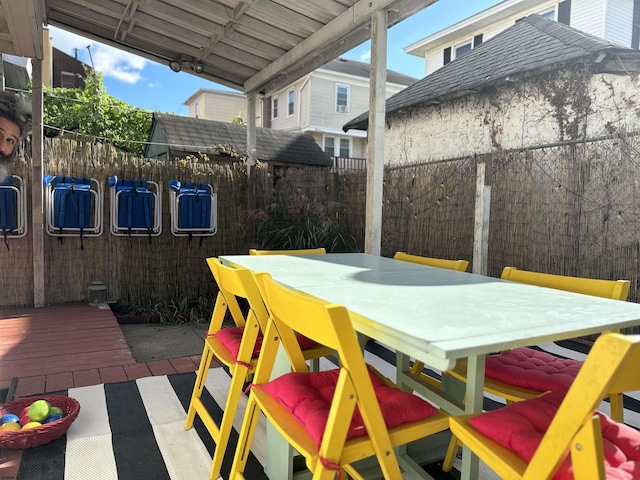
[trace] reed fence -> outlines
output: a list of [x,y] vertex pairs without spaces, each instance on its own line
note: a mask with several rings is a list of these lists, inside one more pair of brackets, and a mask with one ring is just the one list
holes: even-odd
[[[435,161],[428,159],[411,165],[387,166],[384,173],[382,255],[389,256],[400,250],[419,255],[473,260],[476,182],[476,164],[487,161],[491,194],[487,274],[498,277],[504,265],[559,274],[615,279],[629,279],[632,283],[629,300],[640,302],[639,276],[640,232],[640,141],[638,135],[622,133],[615,136],[517,151],[501,151],[487,155]],[[100,280],[108,286],[109,298],[126,303],[145,303],[171,299],[211,297],[216,289],[205,262],[205,257],[245,252],[257,243],[250,215],[246,208],[246,174],[242,162],[169,163],[130,158],[112,147],[78,139],[46,139],[44,173],[98,178],[106,186],[108,176],[152,180],[163,186],[163,225],[169,225],[167,180],[174,179],[212,184],[218,194],[218,234],[203,240],[172,236],[167,226],[160,237],[115,237],[109,234],[109,201],[104,206],[105,231],[101,237],[84,240],[83,252],[78,239],[66,237],[61,244],[56,237],[45,235],[46,281],[46,303],[85,301],[91,281]],[[361,169],[334,171],[330,168],[260,166],[256,171],[256,208],[268,213],[274,203],[292,203],[302,193],[315,203],[337,201],[346,207],[350,234],[363,246],[367,171]],[[32,224],[26,237],[8,240],[10,250],[0,247],[0,262],[4,274],[0,282],[0,306],[29,305],[33,300]],[[14,172],[31,184],[29,156],[16,163]]]

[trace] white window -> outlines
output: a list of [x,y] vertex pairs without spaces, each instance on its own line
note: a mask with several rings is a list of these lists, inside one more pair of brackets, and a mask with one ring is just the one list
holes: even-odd
[[272,119],[277,119],[278,117],[278,98],[277,96],[273,96],[272,99],[272,116],[271,114]]
[[350,139],[346,138],[341,138],[340,141],[339,153],[339,157],[342,157],[347,158],[351,157],[350,142],[351,144]]
[[335,95],[335,112],[340,113],[349,114],[350,87],[349,85],[341,84],[336,84]]
[[540,12],[538,14],[547,19],[556,21],[556,8],[554,7],[549,10],[545,10]]
[[323,149],[328,155],[333,156],[334,156],[335,143],[335,138],[333,137],[324,137],[324,144]]
[[195,118],[199,118],[199,105],[197,101],[194,105],[194,116]]
[[331,156],[347,158],[351,157],[351,138],[325,136],[323,142],[323,150]]
[[288,116],[292,116],[294,114],[295,102],[295,93],[293,89],[292,89],[288,91],[287,99],[288,98],[287,108],[287,112]]
[[455,54],[454,59],[460,57],[469,52],[472,48],[472,41],[470,40],[468,41],[454,46],[454,50]]
[[75,82],[75,75],[74,73],[66,72],[61,72],[61,82],[60,86],[63,88],[74,88],[76,87]]

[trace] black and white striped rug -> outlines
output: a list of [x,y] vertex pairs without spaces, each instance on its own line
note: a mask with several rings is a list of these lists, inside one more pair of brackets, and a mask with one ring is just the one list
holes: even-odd
[[[197,417],[192,430],[184,431],[184,423],[195,379],[195,373],[141,378],[135,381],[76,388],[57,393],[77,398],[82,410],[65,436],[47,445],[23,451],[17,480],[183,480],[208,479],[214,444],[201,421]],[[220,417],[222,412],[214,398],[228,386],[228,377],[222,368],[211,369],[207,382],[207,388],[203,395],[203,400],[214,417]],[[248,478],[267,479],[260,462],[252,456],[247,468]],[[223,477],[228,477],[237,438],[235,431],[223,467]]]
[[[192,430],[184,431],[184,422],[195,379],[195,373],[166,376],[148,377],[134,381],[77,388],[57,393],[77,398],[81,405],[81,412],[64,437],[44,446],[23,451],[17,480],[191,480],[208,478],[214,444],[201,421],[197,417]],[[229,377],[223,368],[210,369],[202,399],[218,422],[223,412],[218,405],[224,404]],[[375,342],[368,342],[364,358],[390,379],[395,379],[395,355],[393,351]],[[266,479],[262,466],[265,454],[265,421],[262,417],[252,447],[252,456],[246,470],[246,478],[254,480]],[[589,347],[572,341],[539,345],[540,349],[569,358],[584,359]],[[636,428],[640,427],[640,394],[633,392],[625,397],[625,422]],[[235,448],[238,433],[233,432],[221,473],[223,478],[227,479]],[[445,476],[435,467],[427,469],[436,479],[459,479],[458,472]],[[485,397],[485,409],[490,410],[502,405],[497,398]],[[239,431],[245,402],[243,397],[234,425]],[[481,480],[491,480],[497,477],[485,469],[481,474]],[[329,360],[323,359],[321,365],[322,370],[335,367]],[[608,403],[603,402],[600,409],[608,414]],[[427,371],[435,377],[439,377],[439,371]]]

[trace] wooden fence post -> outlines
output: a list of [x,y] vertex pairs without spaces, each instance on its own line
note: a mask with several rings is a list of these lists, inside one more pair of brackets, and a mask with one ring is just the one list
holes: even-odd
[[478,274],[487,275],[488,265],[488,248],[489,226],[491,195],[491,186],[487,180],[487,166],[490,170],[491,160],[483,156],[482,159],[476,161],[476,188],[475,207],[474,230],[474,242],[473,253],[472,272]]

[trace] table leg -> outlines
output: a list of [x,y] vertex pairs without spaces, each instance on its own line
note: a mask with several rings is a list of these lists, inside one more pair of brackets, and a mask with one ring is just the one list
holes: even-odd
[[[478,355],[468,357],[467,376],[467,390],[465,408],[465,412],[468,414],[481,412],[483,407],[484,390],[483,392],[485,369],[485,363],[486,355]],[[463,447],[462,463],[461,480],[470,480],[478,478],[479,468],[479,458],[466,447]]]

